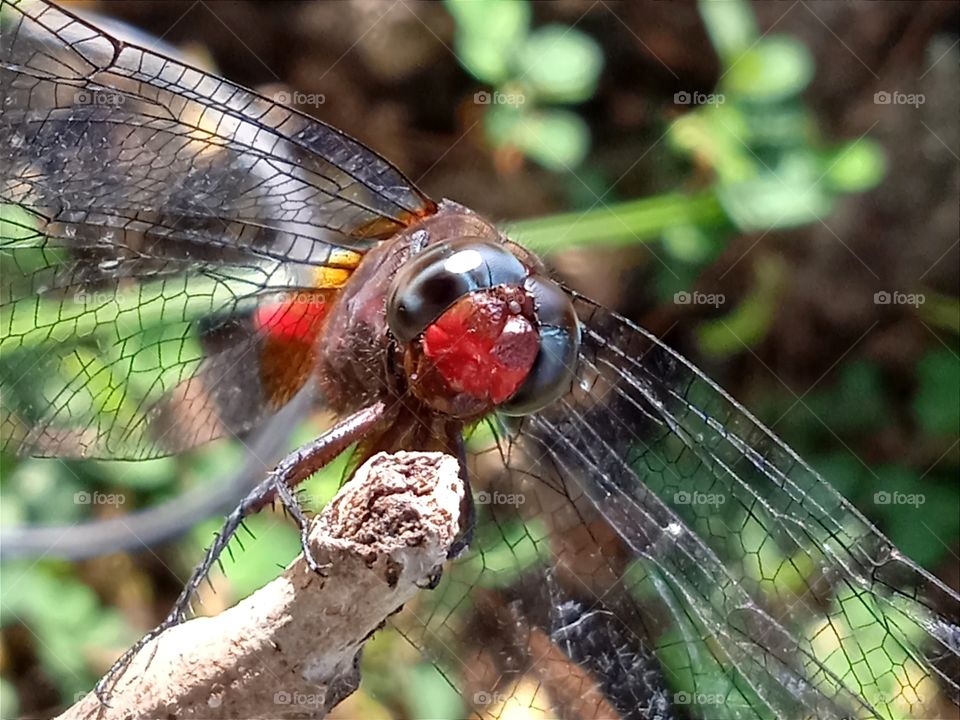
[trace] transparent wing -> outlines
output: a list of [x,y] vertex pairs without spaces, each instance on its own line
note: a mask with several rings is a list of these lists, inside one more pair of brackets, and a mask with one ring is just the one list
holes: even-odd
[[[534,473],[519,472],[515,457],[501,456],[496,446],[473,457],[477,524],[467,556],[446,566],[440,586],[407,605],[393,624],[408,641],[429,659],[461,696],[459,711],[447,711],[449,717],[560,717],[572,720],[665,720],[676,716],[663,667],[645,633],[644,607],[630,592],[629,556],[608,526],[591,510],[589,501],[577,486],[558,485],[542,466]],[[502,472],[506,459],[512,472]]]
[[0,374],[3,384],[3,447],[31,454],[136,458],[178,451],[221,435],[246,431],[280,408],[306,381],[313,359],[312,345],[327,309],[366,248],[435,208],[393,166],[345,134],[224,80],[109,36],[67,11],[37,0],[2,1],[0,10]]
[[641,328],[583,298],[573,296],[585,335],[575,386],[561,402],[498,433],[499,447],[475,458],[479,528],[469,556],[446,571],[442,586],[409,611],[414,619],[400,628],[416,646],[429,648],[436,663],[461,692],[465,707],[486,717],[508,718],[514,709],[534,708],[551,716],[586,718],[918,718],[955,717],[960,699],[960,597],[902,554],[828,483],[696,368]]
[[[523,451],[508,443],[508,462],[522,471],[543,474],[546,467],[567,485],[577,484],[631,555],[624,577],[632,597],[645,606],[644,634],[669,669],[668,685],[685,695],[698,717],[936,717],[950,704],[960,703],[960,597],[904,556],[846,500],[767,429],[686,360],[643,329],[579,296],[574,298],[585,336],[575,387],[565,399],[539,415],[525,419],[515,437],[526,440]],[[588,586],[592,572],[579,577]]]

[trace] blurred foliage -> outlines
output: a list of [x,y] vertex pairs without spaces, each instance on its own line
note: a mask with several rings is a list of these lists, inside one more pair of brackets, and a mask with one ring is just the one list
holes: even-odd
[[456,22],[455,51],[460,62],[475,78],[491,86],[492,90],[479,90],[474,96],[474,103],[489,106],[483,116],[487,137],[494,148],[514,148],[550,170],[567,171],[580,165],[589,152],[590,138],[586,122],[576,113],[554,106],[585,102],[594,95],[603,65],[602,51],[594,39],[572,27],[549,25],[531,30],[531,6],[524,0],[446,0],[446,6]]
[[[512,224],[507,230],[522,243],[544,253],[570,248],[658,243],[666,262],[654,281],[661,302],[689,288],[736,234],[798,227],[830,213],[844,194],[866,191],[883,180],[887,163],[878,145],[868,137],[837,144],[827,142],[801,96],[817,70],[810,52],[794,37],[760,34],[747,2],[701,2],[703,21],[722,63],[720,82],[712,94],[678,93],[666,121],[668,147],[690,172],[670,192]],[[910,515],[872,500],[879,489],[924,495],[929,531],[942,537],[956,537],[960,509],[951,468],[926,474],[912,461],[869,465],[850,452],[823,451],[838,446],[837,439],[873,437],[903,422],[946,445],[960,433],[960,368],[954,348],[937,347],[922,357],[910,395],[913,417],[897,419],[894,398],[877,363],[849,359],[836,370],[836,377],[802,398],[768,392],[750,404],[763,418],[785,418],[775,428],[856,505],[865,509],[904,552],[934,570],[948,549],[924,540]],[[447,0],[445,4],[456,23],[455,48],[460,63],[482,86],[472,98],[482,109],[486,137],[494,150],[514,150],[550,171],[582,173],[590,187],[606,188],[615,178],[598,177],[589,165],[590,132],[574,106],[590,101],[597,91],[605,59],[596,40],[575,28],[555,25],[532,27],[531,4],[506,0]],[[2,566],[4,597],[0,624],[28,627],[40,665],[65,701],[91,686],[109,657],[83,655],[76,648],[107,648],[117,653],[140,632],[119,610],[97,597],[78,567],[47,558]],[[76,502],[75,494],[95,489],[124,494],[124,511],[151,506],[218,475],[241,458],[239,447],[221,444],[179,457],[129,465],[0,458],[0,516],[4,525],[71,523],[111,511]],[[410,718],[461,715],[461,702],[434,666],[419,660],[403,637],[380,633],[364,652],[365,690],[347,701],[365,718],[401,714]],[[775,318],[779,294],[790,269],[770,258],[755,267],[753,284],[734,307],[701,322],[695,331],[700,350],[711,359],[734,357],[762,342]],[[266,514],[249,521],[257,541],[244,541],[243,562],[227,563],[227,577],[214,577],[219,599],[206,598],[211,613],[262,586],[299,552],[297,532],[277,514]],[[661,639],[658,654],[677,680],[674,690],[706,692],[752,700],[743,683],[719,667],[694,679],[675,645],[680,636],[701,630],[679,627]],[[535,560],[536,549],[521,527],[506,537],[479,529],[477,538],[487,569]],[[426,594],[423,603],[447,603],[441,618],[470,605],[450,587],[467,587],[479,573],[476,557],[444,573],[444,593]],[[215,518],[196,527],[179,546],[171,573],[183,578],[222,522]],[[960,331],[956,298],[929,294],[917,312],[932,326],[955,334]],[[304,491],[315,508],[334,495],[346,469],[345,459],[309,480]],[[860,658],[841,658],[836,638],[823,637],[823,652],[842,677]],[[843,607],[861,632],[887,620],[868,608]],[[17,714],[14,683],[6,676],[0,685],[0,716]],[[76,321],[93,320],[84,298],[77,298]],[[317,435],[317,424],[303,426],[291,446]],[[777,581],[788,590],[800,577],[786,574]],[[699,672],[714,662],[704,646]],[[0,234],[15,235],[6,212]],[[505,571],[494,582],[508,585],[517,578]],[[102,406],[95,412],[125,413],[124,407]],[[763,545],[747,531],[743,542]],[[117,302],[119,324],[127,302]],[[583,197],[583,207],[594,206],[595,197]],[[186,317],[193,307],[176,309]],[[783,559],[764,558],[770,566]]]

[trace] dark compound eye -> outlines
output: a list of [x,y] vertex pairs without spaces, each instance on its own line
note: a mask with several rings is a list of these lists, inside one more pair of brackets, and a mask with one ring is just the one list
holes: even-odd
[[420,334],[446,310],[467,293],[503,285],[522,285],[528,274],[527,268],[502,245],[477,239],[465,238],[456,241],[434,245],[414,257],[401,268],[391,282],[387,297],[387,322],[395,338],[401,342],[409,342]]
[[504,414],[514,416],[530,414],[542,409],[562,396],[570,389],[574,376],[579,355],[580,335],[579,323],[569,298],[562,288],[552,281],[532,275],[525,283],[525,288],[535,299],[535,307],[539,324],[540,346],[538,354],[525,382],[515,394],[498,408]]

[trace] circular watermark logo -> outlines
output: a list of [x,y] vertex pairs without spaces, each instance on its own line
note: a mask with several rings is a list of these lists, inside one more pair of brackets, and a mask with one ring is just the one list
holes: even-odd
[[697,91],[680,91],[675,93],[674,98],[674,103],[678,105],[688,105],[692,106],[701,105],[721,105],[725,103],[725,95],[718,93],[704,93]]
[[505,493],[497,491],[492,492],[486,491],[481,491],[476,493],[475,498],[475,504],[480,505],[501,505],[518,506],[522,505],[526,502],[525,495],[521,493]]
[[917,307],[925,303],[925,295],[921,293],[906,293],[894,290],[894,291],[881,290],[874,293],[873,299],[875,305],[903,305]]
[[97,491],[92,492],[84,491],[79,491],[74,494],[74,504],[81,505],[108,505],[119,506],[125,504],[126,500],[125,495],[121,493],[104,493]]
[[474,103],[480,105],[507,105],[516,106],[523,105],[526,100],[525,95],[521,93],[505,93],[498,91],[489,91],[484,90],[474,93]]
[[322,93],[306,93],[294,90],[285,90],[276,92],[272,95],[272,99],[279,104],[294,106],[302,106],[317,107],[326,103],[326,96]]
[[704,293],[697,291],[690,292],[686,291],[681,291],[674,294],[673,299],[675,304],[682,305],[695,305],[710,306],[716,308],[725,303],[725,295],[721,293]]
[[678,491],[674,493],[674,503],[678,505],[697,506],[709,506],[718,507],[726,503],[726,495],[722,493],[707,493],[696,491]]
[[906,493],[898,491],[878,491],[873,495],[874,504],[879,505],[905,506],[918,507],[926,503],[925,495],[921,493]]
[[85,88],[77,90],[74,94],[74,104],[79,106],[98,107],[114,107],[123,105],[126,101],[126,96],[118,91],[112,90],[105,88]]
[[908,105],[916,108],[925,103],[925,95],[921,93],[905,93],[895,90],[892,91],[882,90],[874,93],[874,103],[878,105]]

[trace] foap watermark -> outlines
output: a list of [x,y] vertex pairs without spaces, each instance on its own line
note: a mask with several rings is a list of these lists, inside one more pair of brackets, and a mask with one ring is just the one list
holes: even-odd
[[723,705],[728,701],[724,694],[718,693],[686,692],[682,691],[674,694],[673,699],[675,705],[696,705],[700,706]]
[[674,294],[673,299],[674,303],[680,305],[704,305],[711,306],[716,308],[725,303],[725,295],[721,293],[704,293],[697,291],[691,292],[685,291],[681,291]]
[[704,93],[697,91],[690,92],[686,91],[679,91],[674,94],[674,103],[678,105],[721,105],[725,103],[725,95],[718,93]]
[[926,503],[925,495],[921,493],[906,493],[898,491],[878,491],[873,496],[874,504],[879,505],[908,506],[917,508]]
[[486,491],[480,491],[475,496],[475,504],[480,505],[507,505],[518,506],[522,505],[526,502],[525,495],[521,493],[505,493],[497,491],[490,492]]
[[101,306],[118,301],[114,292],[95,291],[77,290],[73,296],[74,302],[80,304]]
[[877,91],[874,95],[874,103],[878,105],[909,105],[915,107],[925,104],[925,95],[921,93],[905,93],[898,91]]
[[491,691],[476,691],[473,696],[473,704],[478,707],[488,706],[495,704],[503,704],[509,699],[499,692]]
[[722,493],[707,493],[696,491],[678,491],[674,493],[674,502],[678,505],[703,506],[713,506],[718,507],[726,503],[726,496]]
[[118,493],[104,493],[97,491],[92,492],[84,491],[79,491],[74,494],[74,503],[78,505],[108,505],[119,506],[125,504],[126,498],[124,494]]
[[273,697],[273,702],[277,705],[289,705],[302,707],[323,708],[326,702],[325,693],[305,693],[297,691],[290,692],[285,690],[278,690]]
[[284,90],[273,94],[272,99],[277,103],[290,106],[303,106],[316,107],[325,104],[326,100],[325,94],[321,93],[309,93],[293,90],[288,91]]
[[883,290],[874,293],[873,299],[875,305],[907,305],[917,307],[925,303],[925,295],[921,293],[906,293],[898,291],[889,291]]
[[104,88],[86,88],[77,90],[74,94],[74,105],[85,106],[113,107],[123,105],[126,101],[125,95],[117,91]]
[[498,91],[484,91],[479,91],[474,94],[474,100],[475,104],[484,105],[509,105],[518,106],[525,104],[525,95],[521,93],[506,93]]

